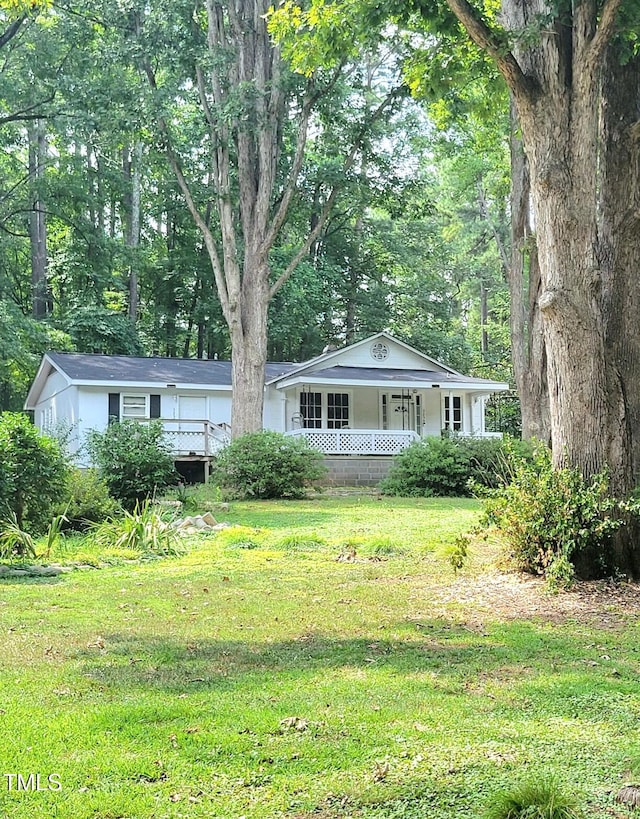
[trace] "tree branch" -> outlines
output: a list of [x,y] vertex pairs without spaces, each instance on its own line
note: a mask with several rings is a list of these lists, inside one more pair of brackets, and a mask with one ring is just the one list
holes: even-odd
[[595,69],[596,65],[600,61],[605,50],[612,38],[615,32],[622,0],[605,0],[601,13],[598,26],[587,53],[587,61],[589,69]]
[[531,79],[524,74],[516,58],[510,51],[506,51],[496,34],[479,15],[476,9],[466,0],[446,0],[448,6],[463,26],[474,43],[490,55],[495,61],[507,84],[513,93],[520,98],[530,98],[535,88]]
[[[332,188],[329,195],[321,211],[316,224],[285,270],[278,278],[270,288],[270,298],[272,299],[293,273],[300,262],[307,254],[309,250],[322,231],[332,210],[342,185],[335,183]],[[386,96],[362,126],[342,166],[340,178],[345,180],[356,159],[364,138],[370,126],[379,119],[398,95],[399,89],[396,88]]]
[[0,48],[4,47],[13,37],[15,37],[21,27],[27,18],[27,15],[23,15],[11,23],[0,36]]
[[20,111],[1,117],[0,118],[0,126],[15,121],[27,121],[40,119],[44,119],[42,112],[34,113],[29,113],[39,108],[41,106],[53,102],[56,96],[56,92],[54,89],[50,96],[39,101]]
[[[189,185],[185,177],[179,160],[172,147],[171,135],[166,121],[162,115],[157,114],[156,119],[160,131],[165,141],[165,153],[170,166],[173,171],[190,213],[203,237],[211,262],[222,308],[225,318],[229,313],[229,295],[223,269],[215,239],[205,219],[199,210],[191,193]],[[146,57],[142,64],[152,91],[155,95],[158,90],[156,77],[149,60]]]

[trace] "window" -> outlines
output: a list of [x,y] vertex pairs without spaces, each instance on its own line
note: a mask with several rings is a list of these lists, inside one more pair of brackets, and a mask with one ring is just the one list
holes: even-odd
[[142,395],[122,395],[121,414],[122,419],[149,418],[148,405],[148,396]]
[[386,343],[380,342],[376,342],[371,346],[370,351],[371,356],[374,360],[378,361],[382,361],[386,360],[389,356],[389,348]]
[[300,395],[300,414],[302,418],[302,424],[304,428],[322,428],[322,406],[321,393],[317,392],[302,392]]
[[452,396],[452,404],[449,396],[445,396],[444,423],[444,428],[448,430],[458,431],[462,431],[462,419],[461,396]]
[[41,420],[40,427],[43,432],[49,432],[53,431],[54,425],[54,415],[52,406],[48,406],[41,411]]
[[328,393],[327,398],[327,427],[330,429],[339,429],[348,426],[349,422],[349,396],[345,393]]

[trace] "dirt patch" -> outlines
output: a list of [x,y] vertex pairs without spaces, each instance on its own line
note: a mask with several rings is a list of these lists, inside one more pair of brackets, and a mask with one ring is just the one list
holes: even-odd
[[604,628],[613,628],[624,625],[640,615],[640,584],[627,582],[593,581],[576,583],[570,591],[552,594],[542,579],[522,573],[504,573],[496,570],[484,573],[476,578],[459,577],[445,587],[425,582],[423,586],[419,578],[415,578],[418,593],[422,592],[431,604],[450,610],[453,605],[463,614],[484,615],[487,619],[508,620],[535,619],[556,623],[571,620],[600,625]]

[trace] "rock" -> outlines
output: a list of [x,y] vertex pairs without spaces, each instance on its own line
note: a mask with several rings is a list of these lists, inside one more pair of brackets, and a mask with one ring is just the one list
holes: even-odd
[[56,576],[62,573],[62,569],[54,566],[31,566],[28,570],[32,575],[46,577]]
[[182,519],[177,519],[170,524],[170,527],[184,532],[188,534],[192,534],[200,532],[213,531],[217,531],[220,526],[210,512],[203,515],[193,516],[188,516]]

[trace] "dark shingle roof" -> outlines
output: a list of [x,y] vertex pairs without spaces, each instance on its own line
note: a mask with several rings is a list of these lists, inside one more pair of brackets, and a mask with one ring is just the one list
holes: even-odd
[[[194,384],[231,386],[231,361],[149,357],[117,356],[71,353],[48,353],[49,359],[72,380],[83,382],[113,382],[173,384]],[[275,378],[288,372],[299,365],[288,363],[267,363],[267,379]]]

